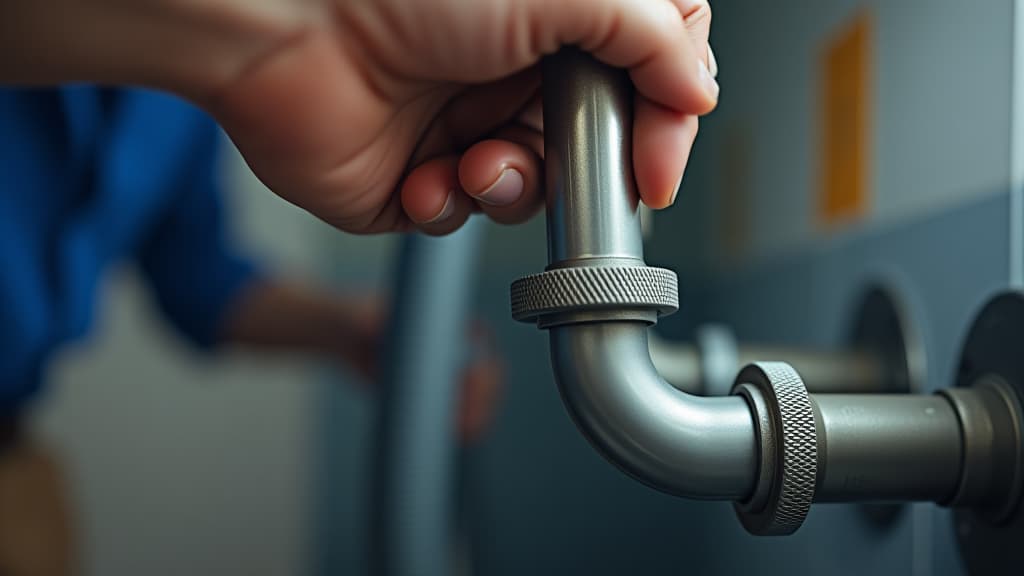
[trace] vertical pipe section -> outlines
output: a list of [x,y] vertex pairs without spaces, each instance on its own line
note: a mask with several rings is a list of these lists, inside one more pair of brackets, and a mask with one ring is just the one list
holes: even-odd
[[[745,499],[754,488],[758,460],[757,434],[750,409],[741,397],[700,398],[675,390],[658,374],[650,360],[647,337],[648,323],[613,317],[616,310],[608,309],[605,316],[569,321],[550,329],[551,358],[562,398],[580,430],[608,460],[638,480],[663,491],[692,498],[734,500]],[[565,48],[544,61],[543,77],[549,268],[617,265],[644,266],[638,200],[632,169],[632,89],[624,72],[605,65],[575,48]]]
[[639,202],[632,170],[632,93],[629,77],[623,72],[597,63],[590,57],[573,48],[563,48],[560,52],[545,59],[543,66],[543,86],[549,263],[551,268],[566,265],[585,265],[587,259],[621,259],[643,261],[643,244],[638,206]]
[[438,576],[452,574],[456,509],[453,492],[455,473],[455,413],[464,338],[484,221],[474,217],[460,230],[446,237],[406,236],[402,244],[386,351],[381,363],[381,383],[376,458],[372,483],[370,573],[381,576]]

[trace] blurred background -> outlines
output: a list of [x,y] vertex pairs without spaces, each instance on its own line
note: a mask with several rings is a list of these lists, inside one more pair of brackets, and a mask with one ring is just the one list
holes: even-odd
[[[961,342],[972,315],[992,292],[1022,282],[1020,185],[1024,182],[1021,114],[1022,20],[1017,2],[875,1],[715,2],[712,42],[720,68],[721,106],[704,121],[676,206],[656,215],[647,251],[649,263],[679,270],[683,309],[657,327],[667,338],[690,339],[695,326],[712,320],[729,324],[742,339],[822,346],[841,345],[847,337],[853,306],[866,286],[880,281],[894,288],[910,312],[927,353],[928,389],[951,385]],[[373,394],[335,366],[238,354],[214,358],[191,351],[163,324],[132,269],[123,269],[105,282],[94,336],[64,353],[31,425],[64,457],[73,493],[85,572],[91,576],[207,574],[360,574],[366,571]],[[907,506],[892,524],[880,528],[852,505],[817,505],[797,536],[761,540],[745,534],[727,503],[690,503],[654,492],[622,475],[589,447],[568,419],[551,378],[544,333],[510,320],[507,287],[514,278],[543,269],[546,252],[543,217],[526,225],[509,229],[488,225],[474,308],[495,330],[508,370],[500,411],[486,440],[463,451],[464,569],[475,574],[763,573],[771,565],[790,574],[962,574],[948,511],[927,504]],[[338,233],[264,190],[236,155],[228,155],[223,166],[229,209],[244,244],[276,269],[313,280],[389,292],[398,240],[390,237],[359,238]]]

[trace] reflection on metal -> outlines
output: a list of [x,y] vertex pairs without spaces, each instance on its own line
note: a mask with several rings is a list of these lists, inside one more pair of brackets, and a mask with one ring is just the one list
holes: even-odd
[[[608,460],[641,482],[670,493],[693,498],[733,500],[745,527],[756,534],[788,534],[799,527],[811,501],[936,501],[965,506],[985,506],[1007,479],[1006,468],[976,454],[997,454],[1016,463],[1017,458],[979,435],[986,423],[999,429],[1007,411],[984,390],[965,390],[943,396],[858,394],[808,394],[799,375],[785,363],[760,363],[744,368],[735,381],[732,396],[701,397],[677,390],[661,377],[651,360],[646,331],[659,314],[675,306],[674,276],[647,268],[643,258],[637,196],[632,173],[629,78],[570,47],[544,63],[544,108],[549,264],[547,272],[515,282],[511,291],[515,316],[549,329],[553,369],[566,407],[581,431]],[[848,381],[883,383],[876,366],[854,354],[798,358],[822,382],[842,382],[833,363],[858,375]],[[892,325],[884,320],[855,330],[855,337],[869,343],[875,331]],[[679,373],[691,379],[698,371],[687,367]]]
[[966,467],[955,499],[981,504],[972,508],[959,507],[954,516],[955,529],[968,570],[973,574],[1019,574],[1019,549],[1024,540],[1024,509],[1020,495],[1024,487],[1024,432],[1021,427],[1024,416],[1024,295],[1019,292],[1009,292],[993,298],[978,315],[964,344],[957,377],[957,387],[944,393],[952,399],[967,433],[964,442]]
[[420,575],[445,575],[453,573],[455,544],[455,459],[454,426],[458,376],[463,360],[461,347],[452,344],[465,338],[466,324],[484,221],[474,217],[457,233],[439,239],[414,234],[403,238],[386,352],[380,366],[381,382],[375,461],[370,514],[370,573],[385,576]]

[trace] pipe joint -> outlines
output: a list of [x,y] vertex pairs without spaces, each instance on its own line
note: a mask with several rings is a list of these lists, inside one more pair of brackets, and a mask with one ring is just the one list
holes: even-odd
[[[742,524],[754,534],[790,534],[802,524],[812,501],[933,501],[972,505],[990,498],[1016,505],[1022,487],[1020,457],[1008,471],[990,467],[1005,452],[1021,453],[1021,410],[999,391],[949,392],[945,395],[808,394],[802,380],[787,363],[755,363],[741,370],[730,396],[700,397],[677,389],[663,379],[651,360],[647,329],[658,317],[679,307],[675,273],[645,266],[630,146],[632,101],[628,77],[576,49],[567,47],[543,63],[545,147],[549,265],[545,272],[518,280],[512,287],[513,317],[548,328],[553,371],[567,411],[596,450],[631,477],[666,493],[697,499],[734,501]],[[995,424],[1016,444],[1006,448],[984,434]]]
[[642,260],[640,265],[596,265],[553,268],[541,273],[518,279],[511,288],[512,316],[519,321],[536,321],[541,328],[584,322],[616,320],[639,320],[653,325],[659,316],[670,314],[678,309],[677,275],[670,270],[642,265]]
[[805,519],[813,499],[817,479],[818,463],[816,419],[807,391],[799,375],[787,364],[779,362],[765,362],[747,365],[737,376],[734,392],[747,400],[755,416],[759,442],[759,470],[756,488],[750,498],[734,504],[740,521],[749,532],[759,535],[787,535],[796,531]]
[[999,523],[1009,518],[1019,505],[1024,487],[1024,432],[1022,428],[1022,408],[1021,401],[1007,382],[996,375],[987,375],[968,387],[947,389],[938,392],[951,403],[960,424],[962,439],[962,464],[956,492],[941,504],[952,506],[972,506],[992,522]]

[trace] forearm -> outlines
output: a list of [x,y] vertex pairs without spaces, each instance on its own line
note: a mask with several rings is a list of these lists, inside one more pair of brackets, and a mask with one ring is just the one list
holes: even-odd
[[[376,376],[377,352],[381,331],[385,318],[384,302],[381,298],[362,296],[341,297],[316,290],[278,282],[255,284],[240,297],[226,319],[223,335],[224,342],[273,351],[294,351],[342,361],[361,375],[371,380]],[[492,419],[495,405],[501,388],[504,370],[488,331],[480,329],[476,333],[475,352],[462,374],[457,425],[463,440],[474,440],[481,436]]]
[[0,83],[45,85],[72,82],[143,85],[171,91],[198,99],[237,76],[250,64],[301,29],[307,3],[270,0],[7,0],[0,4]]
[[383,309],[379,301],[364,297],[344,297],[309,288],[277,281],[259,282],[244,290],[225,318],[222,336],[224,343],[272,351],[295,352],[344,361],[365,374],[372,372]]

